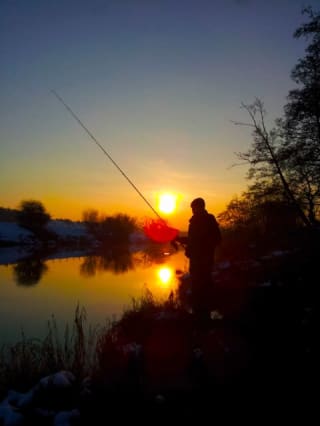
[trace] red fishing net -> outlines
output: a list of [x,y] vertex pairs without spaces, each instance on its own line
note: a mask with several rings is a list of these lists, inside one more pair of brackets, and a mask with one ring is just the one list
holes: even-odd
[[165,243],[169,242],[173,240],[178,236],[179,230],[168,226],[166,221],[162,219],[146,219],[143,228],[145,235],[152,240],[159,243]]

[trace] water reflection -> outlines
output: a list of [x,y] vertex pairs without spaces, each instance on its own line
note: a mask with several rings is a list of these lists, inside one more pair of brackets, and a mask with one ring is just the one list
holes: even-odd
[[[179,283],[176,272],[185,268],[185,258],[183,250],[169,252],[166,248],[158,245],[152,247],[129,247],[90,255],[77,251],[68,251],[39,255],[35,256],[0,264],[0,346],[5,342],[15,342],[21,338],[21,328],[25,330],[26,336],[42,338],[46,332],[45,325],[51,312],[56,316],[62,328],[74,318],[74,310],[77,305],[84,306],[87,311],[90,324],[105,324],[106,318],[120,317],[126,308],[132,306],[132,300],[140,300],[145,293],[146,288],[151,292],[155,300],[167,300],[170,293],[175,291]],[[125,273],[115,272],[125,269]]]
[[174,271],[172,267],[164,266],[162,267],[161,267],[157,270],[157,274],[159,281],[159,282],[163,287],[167,287],[171,284],[174,277]]
[[141,252],[139,252],[140,258],[135,261],[142,263],[143,266],[150,266],[154,264],[160,264],[164,263],[167,259],[167,257],[176,252],[175,248],[174,248],[169,244],[150,244]]
[[84,258],[84,260],[80,267],[80,275],[87,277],[91,277],[95,275],[98,271],[110,271],[116,274],[121,274],[129,271],[134,268],[134,262],[132,254],[129,250],[129,245],[114,247],[111,250],[110,248],[103,251],[100,251],[96,254],[90,255]]
[[154,245],[150,244],[142,250],[132,251],[130,245],[124,245],[107,248],[96,253],[85,257],[80,269],[80,275],[87,277],[92,277],[99,271],[110,271],[114,274],[122,274],[134,269],[137,267],[148,267],[154,264],[160,264],[166,262],[166,257],[171,255],[174,251],[173,249],[165,245]]
[[[164,244],[151,244],[139,249],[135,249],[129,244],[103,248],[98,251],[89,255],[84,256],[79,268],[80,275],[87,278],[93,277],[99,272],[104,271],[108,271],[115,275],[123,274],[128,272],[137,268],[147,268],[153,265],[160,265],[166,262],[169,256],[177,251],[172,246]],[[40,282],[43,275],[48,269],[45,258],[42,258],[37,252],[37,256],[25,258],[17,262],[13,268],[14,280],[18,285],[31,286],[35,285]],[[169,285],[174,278],[174,271],[167,267],[158,269],[157,276],[162,287]]]
[[29,286],[33,286],[37,284],[41,279],[48,269],[47,265],[45,263],[42,259],[38,258],[29,258],[18,262],[13,268],[14,280],[18,285]]

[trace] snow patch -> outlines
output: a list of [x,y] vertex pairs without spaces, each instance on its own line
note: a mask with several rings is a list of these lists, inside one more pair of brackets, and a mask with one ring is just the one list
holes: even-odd
[[63,237],[88,237],[88,233],[85,224],[78,222],[72,222],[61,220],[51,220],[47,225],[47,229],[57,234],[58,236]]
[[0,241],[8,241],[12,242],[19,243],[23,242],[29,239],[32,239],[33,235],[31,232],[23,228],[16,223],[12,222],[0,222]]

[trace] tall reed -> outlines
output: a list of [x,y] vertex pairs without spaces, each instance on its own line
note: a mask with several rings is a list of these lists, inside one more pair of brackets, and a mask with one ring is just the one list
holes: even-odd
[[96,360],[96,343],[99,333],[102,329],[99,325],[93,326],[87,324],[87,314],[85,308],[78,305],[77,304],[71,330],[68,323],[65,327],[63,339],[60,336],[56,319],[53,314],[47,324],[47,334],[43,340],[32,338],[26,338],[24,331],[22,330],[21,340],[17,343],[11,346],[7,345],[3,346],[0,351],[0,395],[9,387],[23,391],[28,389],[37,382],[40,378],[61,370],[70,370],[80,379],[91,373]]

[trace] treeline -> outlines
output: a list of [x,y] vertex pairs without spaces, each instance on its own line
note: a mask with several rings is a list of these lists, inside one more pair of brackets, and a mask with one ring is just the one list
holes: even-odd
[[110,216],[104,214],[100,214],[97,210],[93,209],[89,209],[84,211],[82,217],[83,221],[86,225],[88,230],[96,239],[101,240],[115,240],[119,241],[126,240],[128,236],[139,228],[138,223],[136,219],[126,214],[120,213]]
[[17,222],[18,210],[16,209],[12,209],[8,208],[0,207],[0,221],[3,222]]
[[[83,224],[91,237],[99,241],[105,241],[120,242],[127,241],[130,235],[139,228],[136,219],[125,214],[120,213],[112,216],[99,214],[97,210],[90,209],[83,212]],[[49,230],[47,226],[52,219],[50,214],[46,209],[42,202],[37,200],[30,199],[21,201],[18,209],[0,208],[0,221],[7,222],[15,222],[24,228],[30,231],[40,240],[55,240],[56,236],[54,232]],[[73,221],[60,219],[71,224]]]

